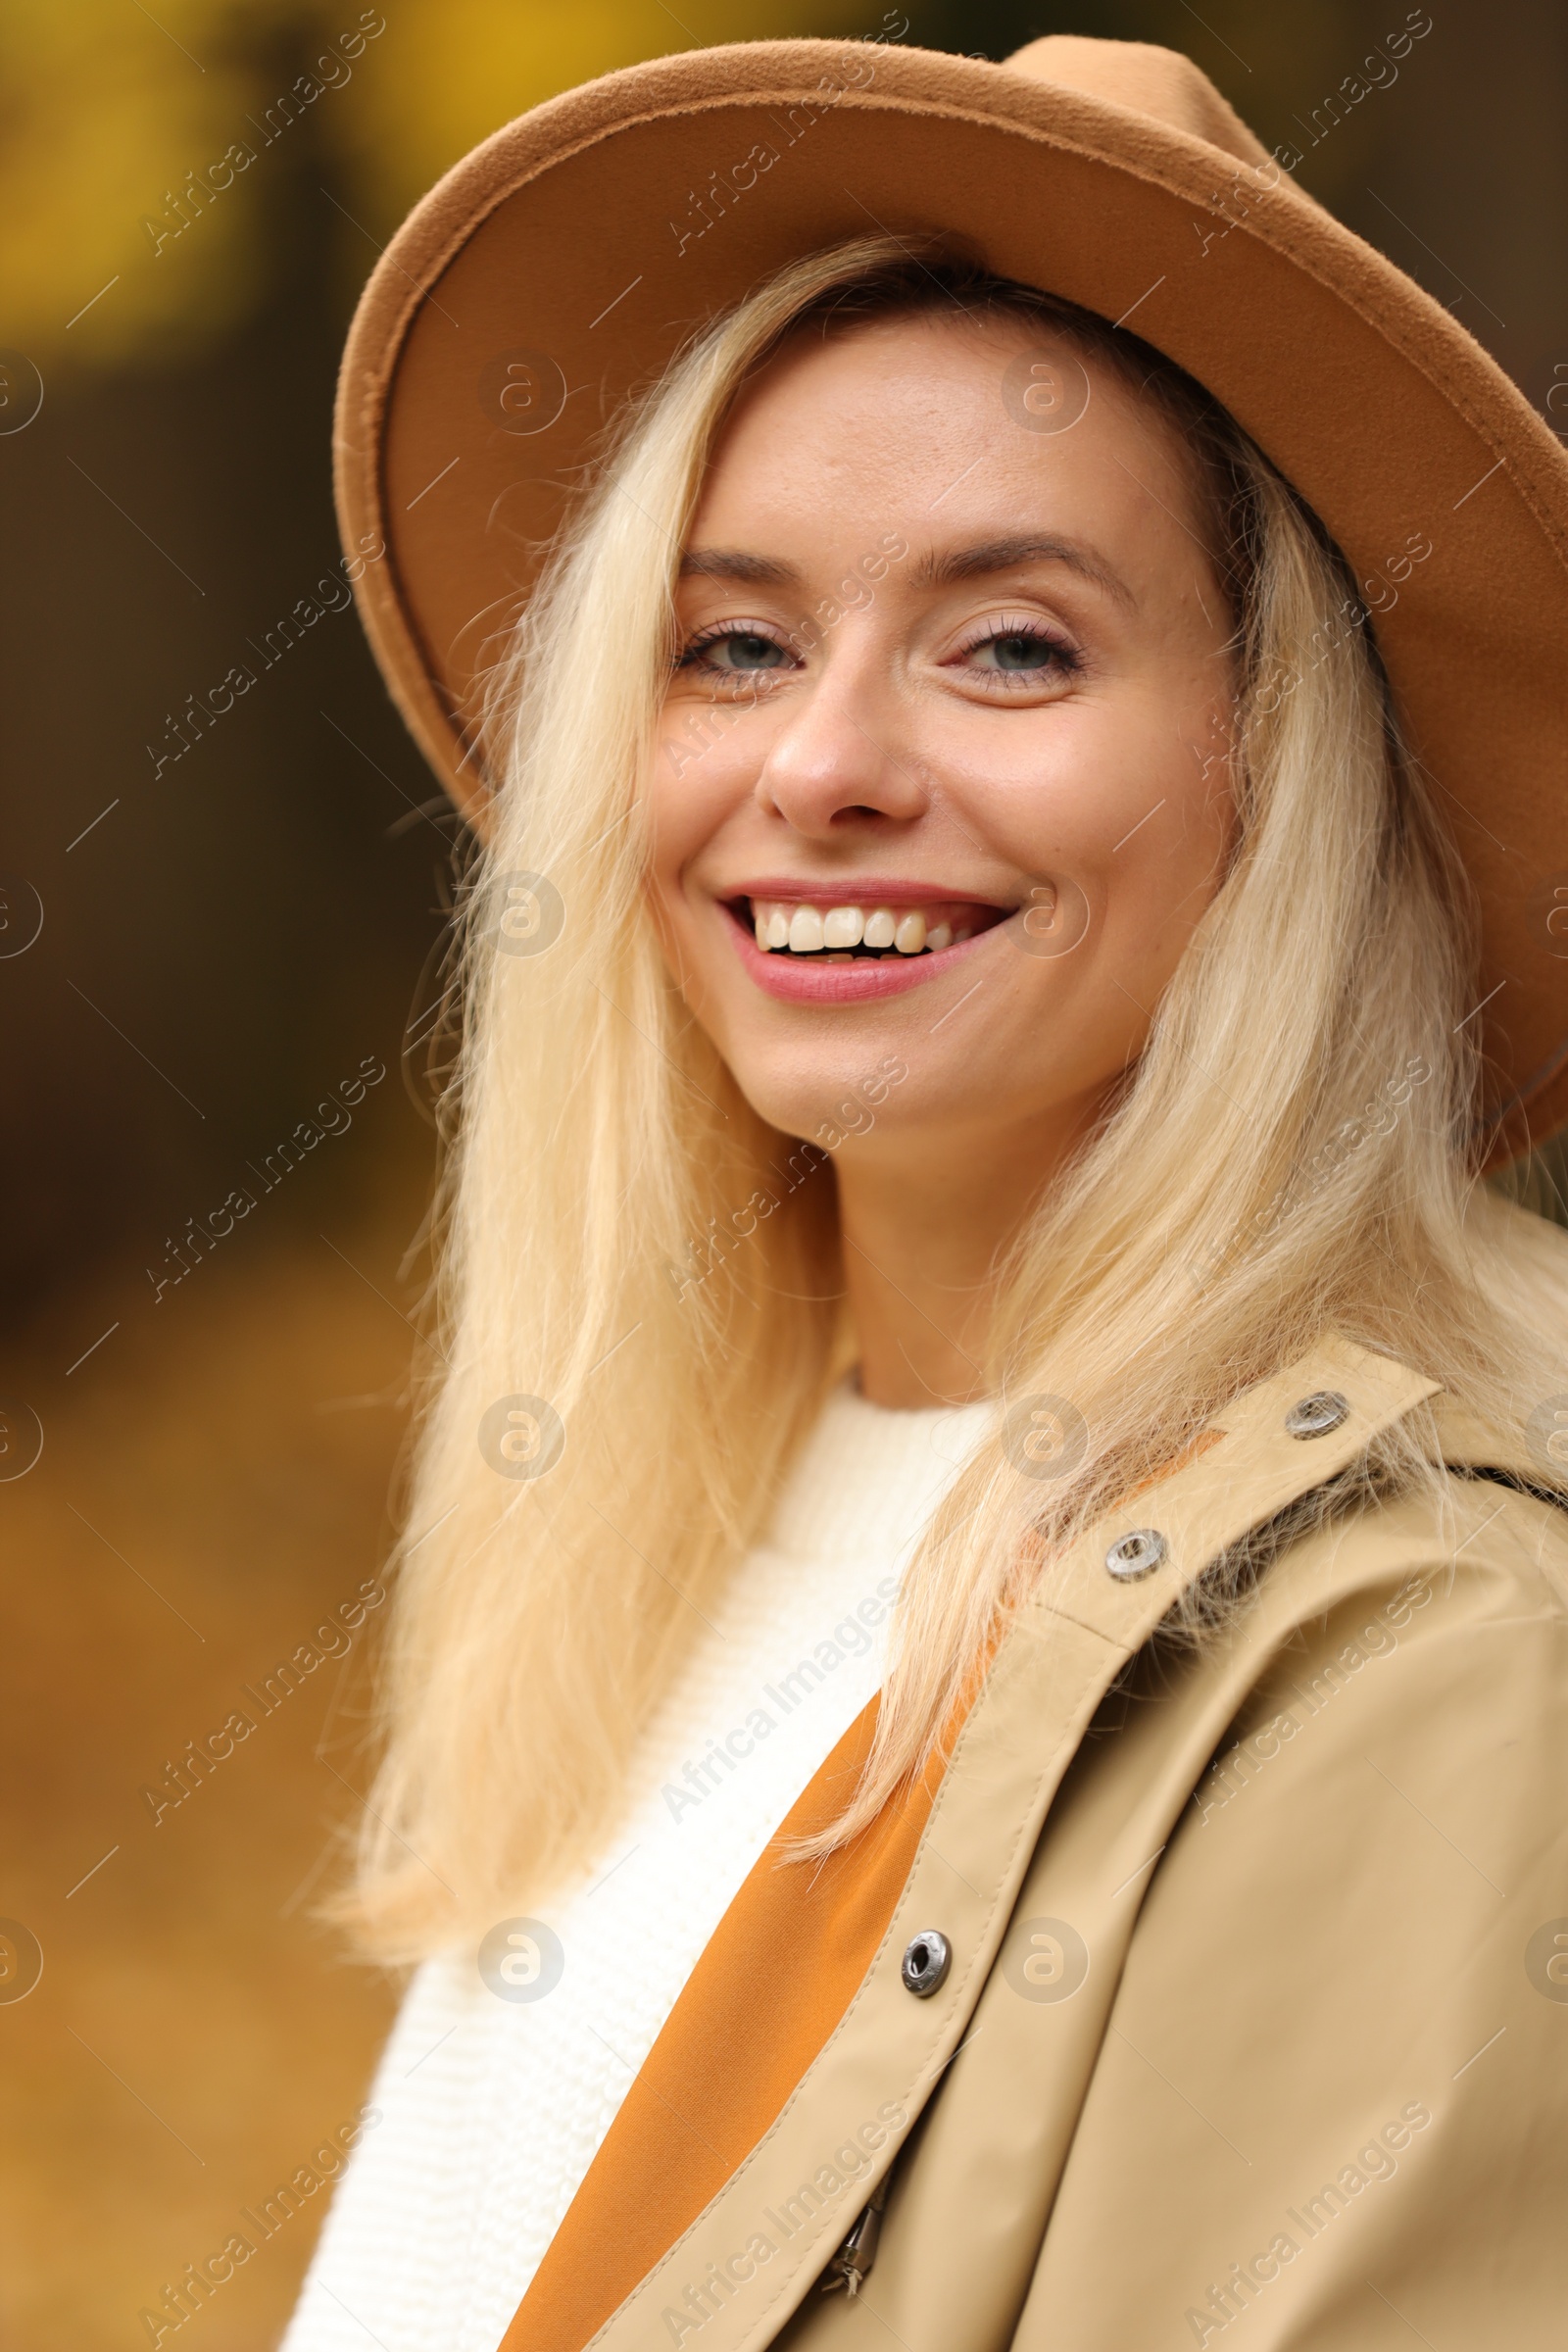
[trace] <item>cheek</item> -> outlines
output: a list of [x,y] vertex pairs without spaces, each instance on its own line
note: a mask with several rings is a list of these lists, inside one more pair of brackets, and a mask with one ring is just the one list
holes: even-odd
[[[672,905],[680,895],[681,877],[691,861],[714,836],[746,791],[738,774],[734,743],[712,726],[688,727],[679,722],[697,714],[680,706],[662,715],[645,791],[651,879],[658,895]],[[715,713],[705,708],[699,716],[710,721]]]
[[1126,823],[1101,852],[1111,892],[1139,905],[1157,934],[1169,924],[1190,927],[1218,888],[1227,864],[1234,832],[1234,808],[1226,768],[1218,763],[1210,775],[1200,775],[1201,761],[1193,749],[1182,745],[1169,756],[1162,769],[1152,764],[1112,822]]
[[1217,708],[1209,705],[1173,721],[1170,700],[1155,695],[1057,708],[1042,714],[1043,725],[1023,733],[1004,771],[980,759],[968,762],[964,797],[991,841],[1026,872],[1066,871],[1096,896],[1188,890],[1196,877],[1223,861],[1231,826],[1226,739]]
[[646,894],[665,963],[695,1014],[707,1025],[716,1014],[711,986],[718,984],[720,1005],[725,996],[734,953],[714,925],[706,893],[692,883],[694,873],[706,871],[705,853],[722,854],[725,842],[744,836],[763,754],[757,741],[765,714],[707,703],[673,702],[662,713],[642,797],[647,852]]
[[1037,739],[1038,759],[1031,771],[974,784],[969,821],[1023,869],[1053,884],[1062,900],[1066,938],[1078,934],[1090,951],[1085,963],[1117,973],[1140,1004],[1148,1007],[1169,976],[1224,875],[1233,830],[1224,732],[1214,706],[1194,711],[1187,723],[1173,726],[1163,696],[1128,705],[1086,705],[1050,713],[1054,725]]
[[1124,972],[1130,992],[1149,1009],[1170,980],[1224,877],[1227,848],[1225,827],[1212,821],[1183,823],[1184,810],[1160,809],[1114,858],[1106,898],[1106,946],[1114,965]]

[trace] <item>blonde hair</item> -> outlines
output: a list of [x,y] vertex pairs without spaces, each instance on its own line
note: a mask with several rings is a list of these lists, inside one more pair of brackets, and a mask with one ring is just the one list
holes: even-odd
[[[734,1564],[760,1530],[784,1471],[845,1359],[832,1161],[758,1118],[667,977],[643,898],[643,790],[670,654],[673,576],[706,462],[742,381],[806,318],[825,330],[933,300],[904,253],[878,238],[796,262],[693,342],[631,414],[557,549],[498,681],[490,724],[506,772],[461,931],[466,1028],[457,1071],[433,1336],[443,1363],[422,1416],[379,1704],[384,1750],[345,1916],[369,1950],[403,1960],[476,1935],[576,1873],[611,1833],[631,1746]],[[1044,1395],[1067,1399],[1083,1451],[1054,1481],[1021,1476],[1004,1442],[983,1446],[940,1508],[906,1580],[872,1754],[837,1836],[861,1826],[931,1753],[988,1641],[1073,1533],[1186,1447],[1243,1388],[1298,1356],[1329,1328],[1414,1361],[1468,1404],[1507,1419],[1552,1385],[1499,1291],[1500,1250],[1470,1209],[1481,1074],[1466,992],[1475,959],[1460,870],[1394,734],[1380,666],[1337,555],[1297,497],[1222,410],[1152,352],[1084,314],[951,267],[934,275],[967,316],[1024,311],[1123,371],[1192,429],[1237,600],[1237,851],[1104,1121],[1018,1237],[1003,1282],[987,1378],[1006,1409]],[[1442,1486],[1435,1435],[1419,1415],[1381,1448],[1386,1475]]]

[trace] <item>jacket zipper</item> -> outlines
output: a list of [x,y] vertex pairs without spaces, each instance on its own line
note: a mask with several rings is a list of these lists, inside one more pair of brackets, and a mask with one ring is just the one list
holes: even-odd
[[849,2298],[854,2298],[873,2267],[883,2211],[892,2176],[886,2176],[851,2229],[829,2265],[821,2282],[821,2292],[832,2292],[842,2285],[847,2286]]

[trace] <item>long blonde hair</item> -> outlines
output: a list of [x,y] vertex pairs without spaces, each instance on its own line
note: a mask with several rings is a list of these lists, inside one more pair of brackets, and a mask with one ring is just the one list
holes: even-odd
[[[371,1951],[404,1960],[476,1935],[587,1865],[611,1831],[631,1745],[774,1495],[846,1353],[832,1160],[759,1119],[668,980],[643,898],[643,792],[670,653],[674,573],[707,459],[742,381],[808,316],[827,330],[939,298],[969,312],[1028,311],[1135,381],[1189,428],[1236,591],[1239,842],[1231,867],[1156,1011],[1147,1044],[1097,1132],[1040,1203],[1005,1268],[987,1379],[1004,1405],[1043,1394],[1068,1399],[1085,1432],[1081,1460],[1052,1482],[1020,1476],[1004,1442],[982,1446],[939,1511],[906,1577],[871,1759],[840,1834],[863,1824],[926,1758],[987,1642],[1074,1530],[1185,1447],[1244,1387],[1296,1358],[1329,1328],[1412,1360],[1476,1409],[1514,1419],[1553,1384],[1500,1295],[1499,1250],[1470,1209],[1482,1076],[1468,1004],[1472,924],[1460,872],[1394,731],[1379,662],[1338,556],[1292,491],[1218,406],[1145,348],[1084,314],[872,239],[794,263],[698,338],[630,414],[559,545],[496,681],[490,735],[505,775],[460,932],[466,1030],[454,1084],[433,1337],[442,1361],[421,1420],[379,1706],[384,1750],[352,1893],[337,1906]],[[1392,1475],[1442,1484],[1434,1437],[1419,1419],[1385,1447]]]

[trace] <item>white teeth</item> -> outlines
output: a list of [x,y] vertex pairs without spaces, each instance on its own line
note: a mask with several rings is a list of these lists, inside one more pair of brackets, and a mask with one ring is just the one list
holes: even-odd
[[827,908],[800,902],[757,899],[752,902],[752,916],[757,946],[764,952],[829,956],[835,960],[850,960],[850,952],[858,948],[879,955],[916,956],[925,951],[938,952],[974,936],[974,923],[955,923],[948,917],[933,921],[927,908],[843,905]]

